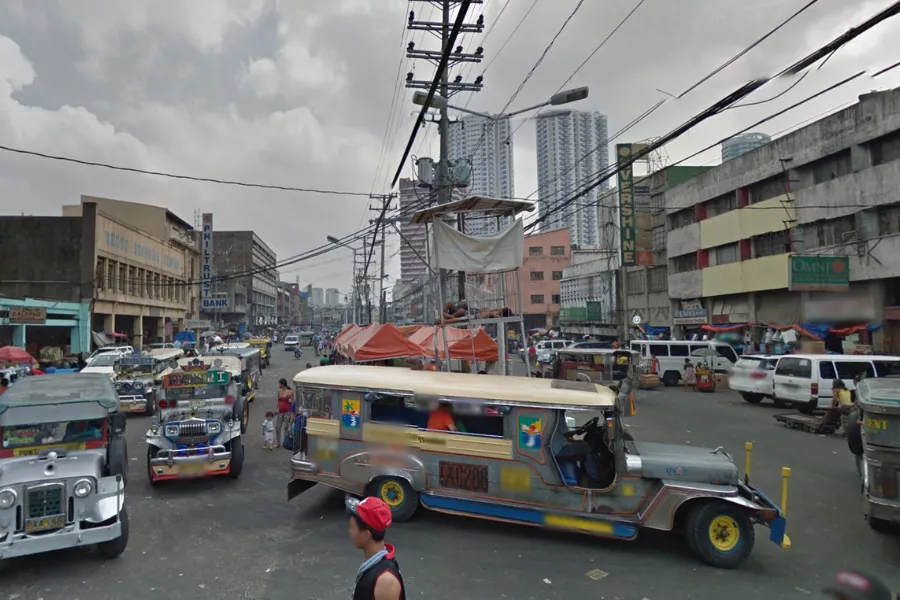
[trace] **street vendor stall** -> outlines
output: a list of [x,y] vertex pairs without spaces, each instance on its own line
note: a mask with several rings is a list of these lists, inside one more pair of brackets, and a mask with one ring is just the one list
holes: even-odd
[[422,348],[423,355],[433,358],[444,359],[448,357],[444,342],[445,335],[450,359],[472,361],[496,362],[498,358],[498,345],[482,328],[470,329],[447,327],[423,327],[410,336],[410,340]]
[[387,360],[422,355],[422,349],[405,337],[395,325],[389,324],[374,324],[362,329],[344,344],[338,346],[338,351],[355,362],[367,362]]

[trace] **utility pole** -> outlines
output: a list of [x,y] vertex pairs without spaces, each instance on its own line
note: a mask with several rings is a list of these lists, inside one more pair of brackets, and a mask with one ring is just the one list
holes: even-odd
[[[381,260],[379,284],[379,322],[383,324],[387,321],[386,304],[386,292],[384,284],[386,264],[385,252],[386,242],[386,234],[387,226],[391,220],[385,217],[380,219],[381,237]],[[374,194],[370,195],[370,199],[377,200],[381,200],[382,204],[380,207],[376,207],[370,206],[369,209],[378,212],[382,215],[386,215],[390,207],[391,201],[397,196],[392,193],[391,194],[379,195]],[[378,232],[377,229],[374,234],[377,243]],[[373,220],[370,220],[370,225],[377,222]]]
[[[408,43],[407,58],[428,60],[438,65],[443,52],[447,50],[452,23],[450,14],[453,7],[460,4],[460,0],[410,0],[411,5],[415,3],[427,3],[441,8],[441,22],[416,21],[415,11],[410,11],[408,29],[429,32],[440,37],[440,51],[417,50],[413,42]],[[439,128],[440,154],[434,186],[440,204],[445,204],[451,201],[453,188],[455,183],[449,153],[449,122],[448,108],[445,101],[440,107],[440,115],[437,123]],[[478,47],[474,53],[466,53],[461,45],[452,51],[446,68],[441,74],[439,93],[447,102],[451,96],[464,91],[477,92],[483,88],[482,77],[478,76],[473,83],[463,82],[462,75],[457,75],[451,83],[449,76],[450,68],[461,63],[480,63],[483,57],[483,48]],[[406,88],[429,90],[432,82],[425,80],[416,80],[413,72],[407,74]],[[484,26],[484,18],[481,14],[474,24],[463,24],[459,33],[482,33]],[[458,287],[459,300],[465,299],[465,272],[459,272]],[[464,216],[460,213],[457,218],[457,228],[464,233]],[[482,4],[482,0],[472,0],[470,4]],[[441,285],[442,278],[438,276],[438,285]]]

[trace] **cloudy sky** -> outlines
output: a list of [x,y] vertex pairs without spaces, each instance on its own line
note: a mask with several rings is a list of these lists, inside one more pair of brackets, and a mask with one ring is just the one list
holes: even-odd
[[[436,47],[434,37],[403,30],[411,4],[421,18],[440,13],[428,4],[403,0],[1,0],[0,5],[0,145],[150,170],[297,187],[386,193],[414,121],[411,92],[395,86],[395,76],[414,69],[417,79],[431,78],[433,70],[424,63],[411,64],[402,56],[410,38],[421,48]],[[121,173],[0,152],[0,208],[7,214],[60,215],[60,208],[86,194],[164,205],[191,222],[195,210],[214,213],[217,229],[255,229],[283,260],[324,244],[326,235],[346,236],[374,217],[366,198],[249,189]],[[668,93],[676,95],[805,4],[809,0],[648,0],[574,78],[570,86],[589,85],[591,96],[576,107],[608,114],[610,133],[618,130]],[[681,100],[671,100],[619,141],[636,141],[663,134],[750,78],[772,74],[892,2],[821,0],[784,30]],[[471,50],[481,43],[492,63],[484,76],[485,89],[472,98],[468,108],[496,113],[504,106],[578,0],[538,0],[533,11],[522,21],[534,0],[511,0],[497,19],[507,0],[486,0],[472,15],[484,13],[489,36],[466,36],[462,43]],[[671,163],[857,71],[875,71],[899,60],[900,19],[894,19],[849,44],[777,101],[727,112],[668,146],[664,154]],[[509,109],[538,103],[553,93],[635,4],[636,0],[587,0]],[[759,128],[773,135],[852,102],[862,92],[900,85],[900,68],[877,79],[863,78]],[[283,278],[347,291],[350,280],[350,251],[339,251],[283,268]],[[514,140],[517,197],[530,195],[536,188],[533,120],[524,122]],[[430,124],[414,148],[415,155],[436,155],[436,136]],[[794,82],[776,80],[746,101],[766,100]],[[715,164],[716,152],[693,159],[692,164]],[[488,64],[458,69],[472,79]],[[389,238],[388,255],[394,255],[400,241]],[[388,272],[399,275],[398,258],[394,256]],[[519,29],[499,55],[499,48],[521,22]]]

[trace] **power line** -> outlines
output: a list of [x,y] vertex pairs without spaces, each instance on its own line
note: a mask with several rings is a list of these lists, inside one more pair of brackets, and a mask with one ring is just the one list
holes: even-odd
[[330,190],[313,188],[303,188],[270,184],[263,184],[185,175],[120,166],[99,162],[88,161],[64,156],[54,155],[0,145],[0,150],[18,154],[94,167],[153,176],[175,179],[235,186],[253,188],[332,195],[359,196],[368,197],[369,193]]

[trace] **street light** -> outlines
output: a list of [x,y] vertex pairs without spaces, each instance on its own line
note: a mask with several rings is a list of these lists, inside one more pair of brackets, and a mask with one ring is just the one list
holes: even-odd
[[[556,106],[578,101],[587,98],[589,94],[589,88],[585,86],[559,92],[553,95],[550,99],[539,104],[508,113],[496,115],[475,111],[449,104],[447,99],[437,94],[433,95],[429,108],[439,109],[450,108],[465,113],[490,119],[497,119],[506,118],[537,109],[550,105]],[[425,106],[428,96],[426,92],[418,91],[413,94],[413,103],[420,106]]]

